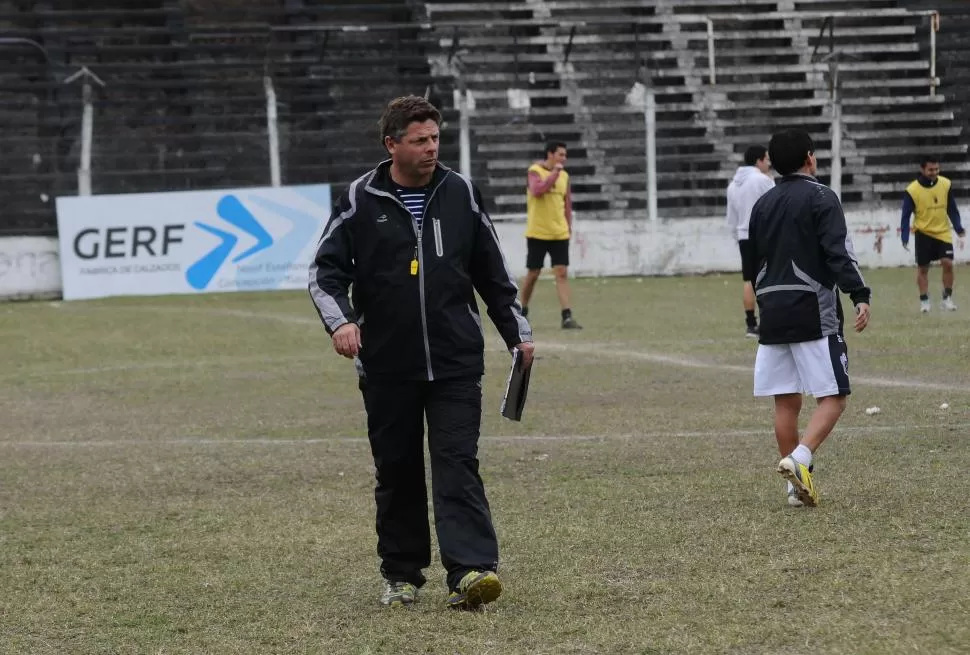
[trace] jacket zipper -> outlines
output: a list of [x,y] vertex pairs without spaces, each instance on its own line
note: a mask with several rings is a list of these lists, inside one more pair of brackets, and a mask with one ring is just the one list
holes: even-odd
[[[412,223],[417,237],[419,262],[419,284],[421,313],[428,377],[428,381],[433,381],[434,378],[430,354],[430,342],[429,337],[426,305],[424,276],[425,268],[423,258],[422,238],[423,228],[418,230],[416,221],[412,218]],[[425,205],[425,214],[430,206],[432,201],[438,190],[450,173],[447,173],[433,190],[429,197]]]
[[[424,265],[422,241],[423,229],[419,230],[416,221],[410,211],[396,196],[382,191],[378,194],[389,197],[403,209],[411,220],[411,225],[417,241],[417,249],[419,288],[419,299],[420,305],[428,381],[433,381],[434,377],[431,360],[424,281]],[[449,170],[433,190],[425,205],[425,211],[429,206],[437,191],[450,174]]]

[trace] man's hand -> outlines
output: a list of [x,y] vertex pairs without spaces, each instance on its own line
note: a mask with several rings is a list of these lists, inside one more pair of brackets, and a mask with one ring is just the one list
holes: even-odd
[[855,326],[855,331],[860,333],[865,329],[868,324],[870,316],[870,307],[868,303],[860,303],[855,306],[856,315]]
[[340,327],[333,333],[332,338],[334,350],[339,354],[348,358],[354,358],[359,354],[361,347],[361,342],[360,331],[358,325],[354,323],[346,323]]
[[908,252],[909,250],[909,245],[907,241],[903,241],[902,244],[903,249]]
[[524,365],[526,369],[530,368],[534,358],[534,343],[530,342],[523,342],[518,344],[515,348],[522,352]]
[[958,232],[959,242],[959,248],[961,251],[965,249],[966,243],[966,231]]

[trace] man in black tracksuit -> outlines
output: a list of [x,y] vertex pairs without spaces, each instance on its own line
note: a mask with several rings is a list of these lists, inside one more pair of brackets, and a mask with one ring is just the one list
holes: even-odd
[[[789,504],[816,506],[818,499],[811,475],[813,454],[831,432],[845,408],[846,396],[850,393],[847,351],[843,333],[843,315],[838,290],[848,293],[855,307],[855,330],[860,333],[868,324],[871,293],[859,269],[840,201],[831,189],[819,183],[814,177],[817,167],[812,140],[804,130],[790,130],[773,135],[768,152],[775,169],[783,176],[775,188],[764,194],[752,208],[749,230],[750,247],[745,256],[747,270],[756,271],[755,288],[761,322],[754,378],[754,395],[775,397],[775,435],[782,458],[777,470],[789,480]],[[803,392],[815,396],[818,404],[801,440],[797,432]]]
[[381,119],[382,141],[392,157],[352,183],[348,192],[337,201],[310,268],[309,292],[338,354],[355,358],[367,416],[369,439],[377,472],[376,492],[378,547],[385,587],[381,602],[386,605],[411,605],[425,581],[422,571],[431,561],[423,450],[424,422],[427,418],[435,523],[443,565],[448,570],[449,607],[469,609],[494,600],[502,591],[497,575],[498,547],[477,459],[482,403],[481,380],[484,370],[484,336],[474,292],[478,291],[508,348],[519,348],[529,366],[533,355],[532,333],[517,301],[517,286],[507,268],[495,231],[473,183],[437,162],[440,113],[423,98],[411,96],[392,100]]

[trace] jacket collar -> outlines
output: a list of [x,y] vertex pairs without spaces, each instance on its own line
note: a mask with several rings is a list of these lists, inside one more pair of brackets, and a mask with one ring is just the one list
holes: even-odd
[[791,173],[793,174],[786,175],[781,178],[781,182],[788,182],[798,180],[804,180],[809,181],[814,183],[818,183],[818,179],[814,176],[798,173]]
[[[384,196],[389,196],[396,199],[395,190],[395,186],[390,174],[391,160],[387,159],[379,163],[367,178],[365,184],[365,191],[375,195]],[[440,163],[436,163],[436,169],[433,174],[429,187],[435,190],[453,170]]]

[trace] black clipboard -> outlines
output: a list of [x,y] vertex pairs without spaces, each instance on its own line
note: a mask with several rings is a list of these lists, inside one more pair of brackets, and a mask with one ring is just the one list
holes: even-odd
[[501,408],[501,415],[509,420],[520,421],[526,401],[531,373],[531,367],[525,368],[523,353],[516,347],[513,351],[513,359],[506,386]]

